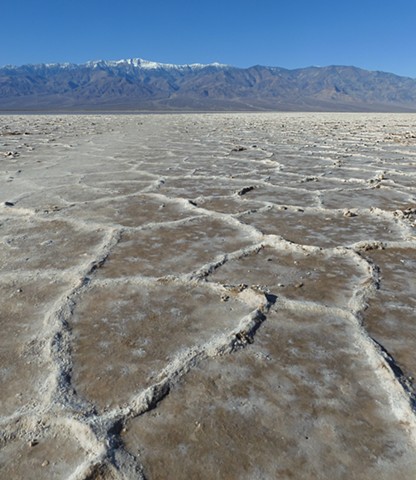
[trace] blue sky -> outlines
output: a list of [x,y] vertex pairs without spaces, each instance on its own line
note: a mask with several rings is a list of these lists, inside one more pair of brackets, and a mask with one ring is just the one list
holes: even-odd
[[295,68],[313,65],[352,65],[373,70],[383,70],[416,78],[416,0],[351,0],[347,1],[311,0],[228,0],[204,2],[196,0],[117,0],[0,0],[0,65],[11,64],[66,62],[81,63],[90,60],[105,59],[110,60],[137,57],[168,63],[209,63],[215,61],[243,67],[257,64]]

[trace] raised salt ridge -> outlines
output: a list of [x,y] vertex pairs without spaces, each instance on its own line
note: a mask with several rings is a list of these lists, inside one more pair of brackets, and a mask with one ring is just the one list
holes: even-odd
[[414,115],[304,114],[265,114],[46,116],[0,116],[0,381],[0,477],[10,479],[233,479],[416,479],[415,373],[416,249],[416,149]]

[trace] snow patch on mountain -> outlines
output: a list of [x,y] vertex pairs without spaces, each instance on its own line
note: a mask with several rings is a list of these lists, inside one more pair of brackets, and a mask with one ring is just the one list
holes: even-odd
[[210,67],[219,68],[226,68],[228,65],[216,62],[208,64],[202,64],[198,63],[179,65],[167,63],[163,63],[151,61],[139,58],[134,58],[130,59],[124,59],[112,61],[105,61],[101,60],[88,62],[82,65],[83,66],[95,68],[111,67],[110,68],[127,66],[147,70],[163,69],[164,70],[178,70],[201,69]]
[[83,64],[65,63],[28,64],[23,66],[7,65],[0,67],[10,70],[17,70],[23,68],[30,68],[36,70],[41,70],[45,69],[54,70],[60,69],[64,70],[73,69],[81,67],[88,68],[108,68],[129,67],[137,69],[148,70],[198,70],[211,67],[220,69],[230,67],[229,65],[223,64],[216,62],[208,64],[201,64],[199,63],[179,65],[167,63],[163,63],[151,61],[139,58],[133,58],[131,59],[125,59],[109,61],[101,60],[89,61]]

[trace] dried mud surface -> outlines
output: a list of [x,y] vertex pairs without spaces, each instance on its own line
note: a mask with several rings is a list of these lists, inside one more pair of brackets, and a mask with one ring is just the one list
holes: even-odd
[[416,355],[414,349],[416,338],[416,116],[402,114],[281,114],[256,114],[0,116],[0,383],[0,477],[10,479],[126,480],[141,479],[416,479]]

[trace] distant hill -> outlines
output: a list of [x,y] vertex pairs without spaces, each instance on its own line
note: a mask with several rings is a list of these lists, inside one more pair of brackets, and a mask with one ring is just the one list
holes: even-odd
[[311,67],[293,70],[276,67],[256,66],[248,68],[239,68],[215,63],[206,65],[199,64],[185,65],[162,64],[138,59],[115,61],[97,61],[79,65],[71,64],[49,64],[0,67],[0,111],[99,111],[110,110],[131,111],[138,110],[161,111],[271,111],[275,110],[292,111],[416,111],[416,80],[383,72],[370,71],[347,66]]

